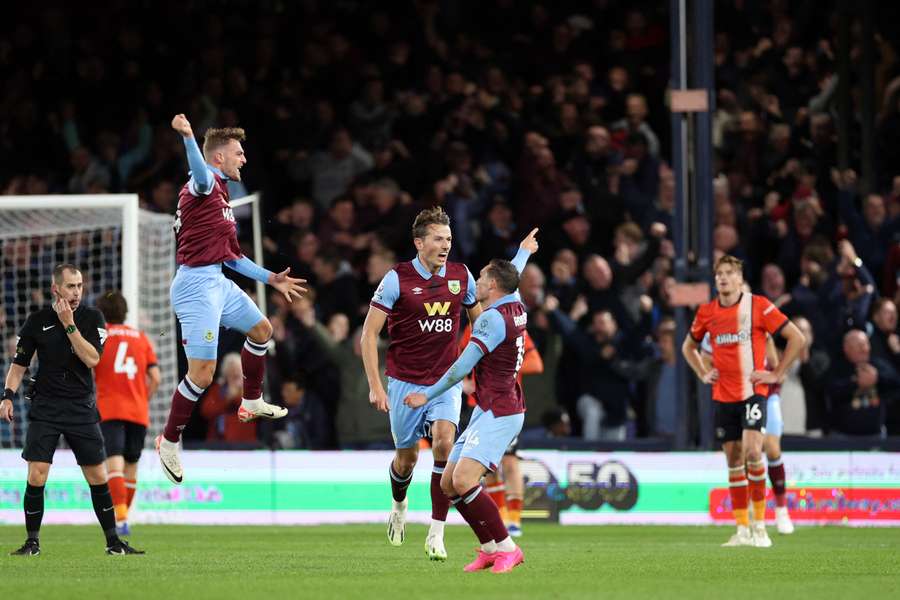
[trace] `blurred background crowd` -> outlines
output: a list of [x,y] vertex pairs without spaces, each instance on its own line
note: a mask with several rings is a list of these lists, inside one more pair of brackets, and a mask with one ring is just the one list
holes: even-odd
[[[597,441],[672,436],[676,418],[674,367],[681,341],[674,338],[671,232],[675,193],[666,92],[669,76],[668,5],[660,2],[409,1],[374,5],[361,1],[233,2],[150,3],[119,0],[100,11],[67,3],[18,4],[0,28],[0,190],[5,194],[135,192],[146,209],[172,214],[187,170],[181,139],[168,126],[174,112],[185,112],[198,133],[212,126],[242,126],[248,133],[242,182],[231,184],[232,199],[256,191],[263,193],[265,267],[291,270],[310,281],[311,294],[290,306],[273,294],[268,307],[275,331],[268,372],[269,395],[292,410],[283,430],[261,431],[235,418],[241,383],[238,336],[223,335],[217,384],[207,393],[186,436],[231,445],[267,443],[298,448],[391,448],[388,420],[371,408],[359,350],[360,327],[373,291],[394,263],[412,258],[411,222],[419,209],[440,203],[453,219],[453,260],[464,261],[475,274],[491,257],[510,257],[530,227],[540,227],[541,250],[522,275],[521,292],[530,314],[529,332],[543,358],[544,372],[526,376],[526,441],[571,435]],[[876,178],[861,194],[858,149],[850,156],[850,168],[837,169],[837,13],[833,2],[728,0],[715,3],[714,250],[742,258],[750,289],[766,296],[797,322],[811,342],[783,387],[786,435],[900,435],[900,341],[897,323],[900,193],[900,66],[892,31],[875,36]],[[861,29],[856,19],[851,29],[851,137],[859,138]],[[29,268],[17,253],[4,252],[4,270]],[[241,220],[240,235],[250,252],[250,221]]]

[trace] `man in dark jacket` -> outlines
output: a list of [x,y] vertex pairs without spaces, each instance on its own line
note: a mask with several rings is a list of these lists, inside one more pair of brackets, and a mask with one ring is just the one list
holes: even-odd
[[828,390],[831,403],[833,429],[843,433],[853,435],[884,435],[886,407],[895,404],[900,393],[900,378],[891,365],[880,359],[871,357],[869,339],[863,331],[854,329],[847,332],[843,339],[843,354],[832,369]]

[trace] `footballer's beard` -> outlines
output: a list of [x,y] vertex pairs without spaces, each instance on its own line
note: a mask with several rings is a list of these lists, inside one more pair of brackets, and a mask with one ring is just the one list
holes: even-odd
[[241,175],[240,171],[241,167],[237,166],[229,169],[227,171],[223,169],[223,171],[228,178],[234,181],[241,181]]

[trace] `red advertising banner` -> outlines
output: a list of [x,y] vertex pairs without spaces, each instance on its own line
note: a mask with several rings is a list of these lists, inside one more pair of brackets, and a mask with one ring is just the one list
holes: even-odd
[[[787,506],[794,521],[827,521],[840,522],[845,520],[862,521],[900,521],[900,488],[860,488],[831,487],[827,488],[787,489]],[[710,491],[710,515],[714,521],[728,521],[732,519],[730,494],[728,488],[715,488]],[[771,489],[767,489],[766,519],[774,519],[775,500]]]

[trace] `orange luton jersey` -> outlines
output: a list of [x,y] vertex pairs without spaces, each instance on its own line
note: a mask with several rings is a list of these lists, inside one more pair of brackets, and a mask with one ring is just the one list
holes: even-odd
[[775,335],[788,323],[787,317],[764,296],[743,293],[734,305],[727,307],[721,306],[717,298],[701,306],[698,310],[691,328],[690,335],[699,345],[707,331],[710,336],[713,366],[719,373],[719,378],[713,385],[712,399],[722,402],[741,402],[756,394],[766,396],[769,388],[766,384],[753,385],[749,379],[753,370],[766,370],[766,334]]
[[123,324],[108,325],[106,340],[100,362],[95,368],[95,374],[97,389],[97,404],[102,421],[121,420],[149,426],[149,403],[147,381],[147,370],[158,363],[152,344],[143,332]]

